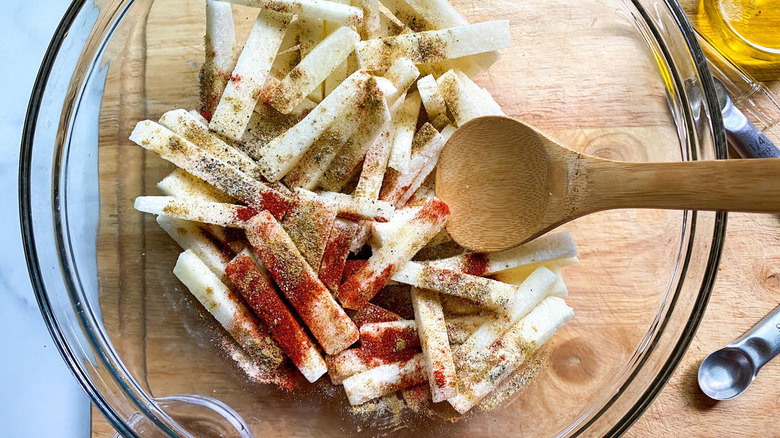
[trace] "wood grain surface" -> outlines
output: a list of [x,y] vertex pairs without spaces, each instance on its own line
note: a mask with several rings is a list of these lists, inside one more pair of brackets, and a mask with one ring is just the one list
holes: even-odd
[[[126,202],[139,194],[156,194],[155,183],[172,169],[168,163],[145,153],[125,139],[137,119],[156,119],[173,105],[196,107],[197,68],[202,58],[202,3],[183,0],[158,0],[148,15],[138,13],[109,50],[119,54],[109,69],[101,114],[100,177],[115,182],[101,187],[101,230],[100,239],[101,305],[108,333],[121,333],[122,343],[116,346],[132,373],[156,395],[174,394],[189,376],[207,376],[188,385],[192,392],[215,396],[231,405],[251,393],[256,411],[243,414],[256,425],[257,436],[275,436],[282,432],[254,417],[274,404],[274,390],[239,379],[240,373],[214,344],[220,332],[170,274],[177,248],[149,217],[133,211]],[[647,141],[677,142],[677,133],[669,124],[667,102],[651,57],[632,63],[620,62],[629,54],[645,51],[634,30],[611,10],[588,11],[588,3],[559,0],[490,1],[494,8],[474,13],[478,2],[460,2],[466,15],[507,18],[522,23],[522,31],[513,30],[513,51],[482,79],[508,113],[535,125],[560,142],[601,157],[639,161],[679,160],[673,149],[645,149]],[[573,384],[584,393],[597,392],[630,356],[646,330],[647,312],[657,306],[657,293],[669,280],[656,274],[670,271],[670,254],[680,227],[680,214],[655,211],[600,213],[573,224],[574,239],[583,247],[582,263],[566,273],[572,284],[570,300],[578,316],[552,344],[561,363],[548,371],[549,392],[569,390]],[[710,303],[694,341],[668,385],[627,435],[632,437],[671,436],[743,436],[770,437],[780,435],[775,413],[780,401],[780,360],[767,365],[751,388],[735,401],[713,403],[699,392],[695,378],[699,362],[709,353],[740,335],[780,302],[780,218],[769,215],[731,214],[720,270]],[[305,425],[283,423],[286,436],[312,436],[316,431],[330,429],[343,420],[336,408],[323,407],[309,413],[300,396],[289,398],[289,415],[311,415],[322,419]],[[523,423],[523,409],[533,412],[520,398],[514,412],[506,410],[491,419],[473,418],[463,432],[472,436],[530,432],[521,425],[500,420],[516,418]],[[598,334],[616,341],[602,343],[601,363],[589,362],[569,367],[577,357],[572,351],[587,346],[582,337]],[[93,407],[92,437],[110,437],[114,431]],[[238,38],[243,41],[252,22],[251,12],[237,8]],[[611,287],[632,298],[595,301],[588,296],[608,296]],[[535,72],[520,81],[505,81],[517,68]],[[699,6],[695,0],[681,2],[693,18]],[[530,400],[541,396],[539,384],[525,388]],[[552,413],[576,408],[563,404],[546,407]],[[563,42],[567,43],[562,56],[550,56]],[[632,252],[629,258],[616,257],[609,251]],[[509,4],[515,15],[505,14],[501,8]],[[642,82],[626,86],[626,76]],[[581,76],[572,76],[572,65],[578,66]],[[637,230],[637,225],[649,222],[655,226]],[[635,36],[615,39],[615,32]],[[770,84],[780,95],[780,81]],[[615,315],[607,326],[604,315]],[[539,39],[559,32],[559,38]],[[609,32],[593,31],[592,24]],[[588,231],[601,227],[597,236]]]

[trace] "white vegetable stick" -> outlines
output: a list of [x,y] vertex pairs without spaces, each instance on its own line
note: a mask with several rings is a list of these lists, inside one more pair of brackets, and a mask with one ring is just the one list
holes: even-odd
[[549,295],[552,287],[557,282],[557,276],[542,266],[535,271],[522,283],[515,288],[515,299],[508,312],[504,312],[502,316],[492,319],[481,326],[459,347],[458,355],[468,355],[483,350],[489,346],[504,334],[509,328],[526,315],[538,304]]
[[407,57],[417,64],[433,62],[507,48],[511,45],[511,37],[508,20],[497,20],[441,30],[433,30],[377,39],[362,41],[356,47],[359,62],[362,68],[369,70],[379,70],[387,68],[396,60],[401,57]]
[[[331,74],[347,57],[354,49],[355,43],[360,40],[358,34],[347,27],[340,27],[323,40],[308,53],[295,68],[294,68],[284,77],[276,88],[272,89],[266,99],[271,105],[283,114],[291,112],[296,106]],[[343,76],[339,82],[343,81]]]
[[248,155],[226,143],[211,133],[207,127],[185,110],[179,109],[164,113],[160,118],[159,123],[173,131],[230,165],[255,178],[261,178],[260,168]]
[[393,236],[401,227],[415,216],[422,207],[420,206],[407,206],[402,208],[396,209],[387,222],[375,222],[371,224],[371,232],[370,243],[372,247],[380,247],[388,243]]
[[198,121],[205,126],[208,126],[208,120],[203,117],[198,111],[194,110],[190,110],[189,113],[191,115]]
[[380,16],[380,29],[381,37],[395,36],[401,33],[405,26],[391,14],[389,10],[380,2],[380,8],[379,6]]
[[391,94],[386,95],[386,99],[389,105],[393,105],[400,96],[407,92],[407,91],[419,76],[420,72],[413,62],[407,58],[400,58],[393,63],[393,65],[385,72],[384,77],[391,81],[396,88],[396,92]]
[[453,69],[440,76],[437,82],[440,92],[444,99],[458,126],[462,126],[466,122],[472,119],[483,115],[477,103],[467,91],[464,85]]
[[226,279],[225,272],[225,268],[234,255],[217,246],[205,230],[194,223],[161,215],[157,217],[157,222],[160,226],[184,250],[192,250],[198,257],[202,261],[208,266],[211,271],[221,279]]
[[333,203],[328,202],[312,193],[305,190],[296,190],[294,196],[294,203],[280,223],[290,238],[314,272],[318,272],[321,260],[327,244],[331,229],[336,218],[337,208]]
[[355,73],[348,78],[301,121],[281,135],[273,140],[267,145],[259,162],[264,175],[269,181],[275,182],[282,178],[300,159],[303,154],[322,133],[335,122],[344,126],[355,124],[354,120],[344,120],[344,116],[354,110],[354,104],[361,96],[369,77],[367,73],[361,70]]
[[569,230],[545,235],[520,246],[502,251],[487,253],[476,252],[424,263],[440,268],[459,271],[479,276],[485,276],[494,274],[521,266],[530,265],[536,265],[562,259],[570,259],[577,256],[577,249]]
[[426,203],[418,213],[395,233],[389,244],[383,246],[374,251],[369,260],[340,286],[336,296],[345,307],[353,309],[360,309],[374,296],[401,267],[405,264],[434,236],[442,229],[449,216],[449,208],[441,201],[434,197]]
[[322,192],[318,194],[323,198],[330,200],[336,203],[338,207],[338,214],[343,217],[354,219],[371,220],[379,222],[387,222],[393,214],[395,210],[392,205],[386,202],[351,196],[346,194],[333,192]]
[[237,144],[245,152],[251,157],[256,160],[260,158],[263,154],[267,145],[275,138],[282,134],[305,117],[317,104],[307,98],[302,101],[290,114],[282,114],[265,102],[259,102],[250,118],[248,126],[241,139]]
[[363,12],[363,21],[360,30],[361,38],[366,39],[379,38],[381,36],[381,28],[379,4],[378,0],[357,0]]
[[431,121],[435,120],[439,116],[446,116],[446,105],[444,99],[439,91],[435,78],[431,75],[428,75],[421,78],[417,81],[417,87],[424,107],[428,116]]
[[[348,63],[345,56],[345,59],[335,67],[331,73],[323,80],[323,88],[324,96],[326,96],[342,82],[348,75]],[[343,26],[340,23],[326,20],[324,23],[324,32],[327,37]],[[335,2],[347,5],[350,5],[350,0],[330,0]],[[360,36],[356,34],[355,42],[360,41]],[[354,5],[359,8],[359,5]],[[357,27],[359,30],[360,26]]]
[[290,20],[290,16],[264,10],[259,13],[256,20],[209,125],[209,129],[229,138],[237,140],[241,138],[247,126],[260,94],[261,89],[266,81]]
[[365,371],[377,366],[385,364],[377,359],[377,363],[372,363],[372,360],[366,358],[365,352],[357,348],[344,350],[337,354],[325,358],[327,364],[329,376],[333,385],[341,385],[346,378]]
[[239,200],[259,209],[267,209],[277,217],[282,217],[289,205],[289,200],[287,196],[261,182],[254,179],[194,145],[189,141],[156,123],[147,120],[138,123],[130,136],[130,140],[143,147],[157,153],[163,158]]
[[406,362],[382,365],[352,376],[344,380],[343,384],[350,404],[355,406],[398,390],[421,383],[426,379],[423,354],[418,354]]
[[442,303],[444,313],[447,317],[462,316],[470,316],[482,314],[486,309],[478,304],[466,299],[451,295],[440,295],[440,299]]
[[[380,194],[380,199],[390,202],[399,208],[403,203],[399,202],[410,189],[417,176],[431,160],[435,163],[440,153],[446,142],[444,137],[430,124],[426,122],[418,131],[415,135],[412,147],[412,154],[409,166],[407,172],[402,173],[392,170],[388,170]],[[413,189],[410,194],[414,193]]]
[[408,172],[410,166],[409,162],[411,158],[411,149],[421,105],[420,95],[415,91],[406,96],[403,106],[397,115],[397,120],[395,127],[394,139],[388,166],[402,173]]
[[411,287],[411,301],[414,309],[416,326],[424,356],[426,369],[434,404],[450,398],[457,393],[457,383],[456,372],[441,304],[438,297],[438,293],[428,290]]
[[304,17],[317,18],[323,20],[333,21],[353,26],[359,26],[363,18],[363,12],[358,8],[352,7],[332,1],[324,0],[225,0],[231,3],[247,6],[265,9],[288,14],[296,14]]
[[204,201],[192,198],[183,198],[167,196],[138,196],[135,201],[134,206],[136,210],[157,215],[163,215],[191,221],[228,227],[240,228],[244,226],[247,219],[258,212],[253,208],[239,205]]
[[[453,316],[445,317],[445,322],[450,345],[456,345],[464,343],[480,326],[493,319],[493,316],[483,315],[463,315],[461,316]],[[443,298],[440,294],[439,299]]]
[[450,137],[457,129],[451,125],[447,125],[440,133],[443,143],[441,147],[431,149],[428,153],[421,169],[410,184],[406,188],[404,192],[400,197],[396,203],[398,205],[403,205],[407,203],[421,186],[426,179],[431,174],[437,163],[439,158],[439,154]]
[[458,412],[465,413],[477,404],[513,371],[523,364],[527,357],[537,350],[573,317],[573,311],[562,299],[555,297],[548,297],[530,313],[516,324],[497,342],[493,343],[488,349],[468,358],[456,358],[459,381],[459,393],[448,400]]
[[416,31],[423,30],[442,29],[469,25],[468,21],[446,0],[383,0],[383,4],[397,17],[406,24],[411,27],[417,27]]
[[284,357],[280,349],[267,332],[252,315],[251,311],[244,306],[239,300],[199,258],[193,251],[189,249],[181,253],[173,270],[174,274],[242,347],[247,353],[262,364],[275,368],[282,364]]
[[469,76],[459,70],[453,70],[463,85],[467,93],[470,97],[477,105],[482,115],[506,115],[495,101],[487,90],[481,88],[469,78]]
[[[543,266],[549,269],[554,273],[559,276],[559,280],[562,281],[560,270],[564,267],[578,263],[578,257],[571,257],[569,258],[555,259],[533,264],[523,265],[496,273],[493,277],[499,281],[507,283],[519,284],[533,272],[538,266]],[[567,291],[565,285],[562,284],[558,286],[558,292],[550,294],[566,298]]]
[[215,110],[239,56],[239,48],[236,44],[235,30],[231,4],[213,0],[206,0],[206,9],[205,60],[200,72],[200,109],[202,113],[211,117]]
[[216,189],[202,180],[193,176],[180,168],[177,168],[159,182],[156,186],[167,196],[188,197],[194,199],[198,199],[206,201],[228,203],[236,203],[235,199]]

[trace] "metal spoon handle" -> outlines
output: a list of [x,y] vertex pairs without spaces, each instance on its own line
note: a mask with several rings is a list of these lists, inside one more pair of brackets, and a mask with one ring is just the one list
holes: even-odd
[[738,109],[734,105],[730,105],[724,111],[724,121],[728,141],[743,158],[780,158],[780,149],[754,125],[748,121],[747,117]]
[[780,305],[753,327],[753,328],[728,346],[740,349],[749,355],[756,368],[756,374],[760,368],[780,352]]

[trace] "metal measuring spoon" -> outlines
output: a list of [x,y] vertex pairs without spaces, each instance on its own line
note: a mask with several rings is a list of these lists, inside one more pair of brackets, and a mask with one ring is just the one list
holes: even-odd
[[712,353],[704,359],[699,368],[698,375],[699,386],[706,395],[715,400],[726,400],[734,398],[744,392],[753,381],[764,364],[780,353],[780,305],[744,335],[732,343],[723,348]]
[[719,105],[721,111],[727,138],[729,142],[743,158],[780,158],[780,149],[755,126],[747,118],[733,103],[725,87],[718,79],[713,77]]

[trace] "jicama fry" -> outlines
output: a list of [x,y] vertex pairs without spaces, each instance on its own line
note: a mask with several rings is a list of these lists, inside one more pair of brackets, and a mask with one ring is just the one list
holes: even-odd
[[459,70],[452,70],[458,77],[466,92],[477,105],[482,115],[500,115],[504,116],[506,115],[487,90],[481,88],[469,78],[469,76]]
[[345,164],[345,157],[355,154],[362,156],[380,133],[382,128],[389,119],[390,114],[377,81],[380,78],[370,77],[366,84],[366,89],[354,110],[344,116],[355,122],[345,124],[338,122],[328,128],[313,144],[283,180],[289,186],[313,189],[321,180],[326,171]]
[[458,126],[461,126],[468,121],[479,116],[483,115],[477,103],[467,91],[464,85],[454,70],[450,70],[438,78],[437,82],[439,90],[445,101],[447,106],[454,118]]
[[332,297],[329,291],[318,278],[284,230],[268,212],[261,212],[248,222],[247,235],[250,242],[257,251],[259,257],[304,322],[327,354],[334,354],[345,349],[358,340],[358,329]]
[[350,252],[357,254],[367,243],[370,236],[370,227],[368,221],[361,221],[360,226],[353,242],[350,248]]
[[309,382],[314,382],[327,372],[327,365],[312,341],[279,296],[279,293],[266,272],[255,263],[247,250],[237,256],[228,264],[226,272],[236,288],[263,323],[284,352]]
[[363,324],[360,328],[360,341],[362,349],[374,356],[382,358],[396,358],[403,351],[421,346],[420,341],[415,320],[402,320],[379,323],[369,323]]
[[360,38],[357,33],[346,27],[340,27],[323,40],[306,55],[296,67],[292,69],[270,93],[266,100],[281,113],[286,114],[290,112],[308,95],[319,85],[341,64],[354,49],[356,43]]
[[409,171],[412,143],[415,133],[421,105],[420,95],[416,91],[406,95],[403,105],[396,116],[395,128],[395,132],[393,136],[393,145],[387,166],[401,173],[405,173]]
[[333,192],[321,192],[319,195],[324,198],[332,201],[337,204],[338,212],[339,216],[352,219],[372,220],[378,222],[387,222],[395,210],[393,206],[385,201],[373,200],[365,198],[356,197],[341,193]]
[[[380,193],[380,199],[391,203],[397,206],[403,205],[400,201],[411,188],[416,179],[427,163],[431,162],[435,163],[445,143],[445,139],[430,123],[426,123],[418,131],[415,135],[412,146],[412,155],[407,172],[402,173],[392,170],[388,170]],[[409,195],[410,197],[418,187],[414,188]],[[418,182],[421,184],[424,177]]]
[[377,222],[371,224],[371,232],[370,243],[372,247],[381,247],[388,243],[399,229],[416,215],[421,210],[422,206],[407,206],[402,208],[397,209],[387,222],[381,223]]
[[234,253],[239,253],[250,246],[245,237],[243,229],[224,227],[210,224],[206,224],[201,226],[215,239],[223,246],[230,249]]
[[300,253],[315,273],[318,271],[328,240],[331,229],[336,219],[337,209],[336,205],[322,199],[311,192],[303,190],[295,190],[294,203],[280,223]]
[[429,290],[411,287],[411,298],[415,313],[415,324],[425,359],[425,366],[434,403],[443,401],[457,394],[457,378],[442,308],[437,293]]
[[259,13],[218,105],[209,124],[209,129],[231,139],[238,140],[242,137],[259,97],[261,89],[266,81],[290,20],[290,16],[271,11],[264,10]]
[[434,148],[430,143],[424,149],[419,151],[419,154],[426,157],[421,169],[414,178],[411,183],[406,186],[404,191],[395,203],[398,205],[403,205],[407,203],[421,186],[428,176],[431,175],[438,161],[439,155],[441,151],[451,135],[455,132],[456,128],[448,124],[440,133],[442,144],[440,148],[438,145]]
[[343,381],[344,388],[351,406],[358,405],[401,389],[416,385],[425,380],[424,358],[421,353],[405,362],[383,365],[371,369],[352,376]]
[[363,12],[363,20],[360,30],[361,39],[366,39],[379,38],[381,36],[381,28],[379,4],[379,0],[359,0],[359,3]]
[[318,276],[326,287],[335,293],[340,285],[343,272],[350,247],[358,228],[357,222],[341,219],[336,219],[331,229],[319,268]]
[[522,283],[516,286],[515,299],[510,308],[497,317],[480,326],[458,349],[458,355],[474,353],[485,349],[505,333],[509,328],[526,315],[538,304],[550,294],[551,289],[557,278],[552,272],[541,266]]
[[386,95],[387,104],[392,106],[401,95],[407,91],[419,76],[420,72],[412,61],[407,58],[400,58],[385,72],[384,77],[388,79],[397,88],[395,93]]
[[214,241],[213,237],[205,230],[194,223],[187,221],[164,216],[157,216],[157,222],[160,226],[182,249],[193,251],[204,264],[219,278],[224,281],[227,280],[225,272],[226,266],[234,256],[233,252]]
[[400,20],[415,31],[441,29],[463,26],[470,24],[447,0],[383,0],[383,4]]
[[362,41],[357,44],[356,49],[360,66],[368,70],[379,70],[387,68],[396,60],[401,57],[407,57],[417,64],[429,63],[507,48],[511,45],[511,37],[508,20],[496,20],[440,30],[432,30]]
[[[355,317],[352,318],[361,329],[361,346],[388,344],[397,339],[402,339],[404,346],[391,345],[399,349],[419,347],[421,342],[418,333],[418,326],[416,320],[404,320],[399,316],[370,303],[358,312],[363,312],[364,309],[370,308],[372,312],[378,312],[380,320],[358,324]],[[478,315],[468,315],[464,316],[444,317],[446,332],[450,344],[462,344],[484,324],[494,320],[494,316]]]
[[206,17],[205,60],[199,74],[200,90],[200,112],[206,119],[210,119],[215,110],[238,59],[239,51],[236,42],[234,22],[231,4],[213,0],[206,0]]
[[493,276],[496,280],[508,283],[518,284],[525,280],[536,268],[543,266],[549,269],[558,276],[561,284],[557,284],[555,288],[555,292],[550,294],[565,298],[568,292],[563,281],[561,274],[561,268],[578,263],[578,257],[572,257],[570,258],[556,259],[535,264],[523,265],[510,269],[499,272]]
[[[348,75],[348,62],[346,58],[336,65],[334,69],[323,81],[323,95],[326,96],[340,84]],[[340,23],[327,20],[323,21],[324,29],[324,34],[326,37],[337,31],[337,30],[343,26]],[[350,0],[330,0],[335,2],[347,5],[350,5]],[[355,34],[356,37],[354,42],[360,41],[360,36]],[[361,26],[357,26],[358,30]]]
[[450,258],[426,262],[426,264],[440,268],[458,271],[478,276],[485,276],[494,274],[521,266],[530,265],[537,265],[563,259],[570,259],[577,256],[577,250],[571,234],[569,230],[545,235],[520,246],[502,251],[486,253],[480,252],[472,252]]
[[357,124],[357,120],[345,120],[344,117],[354,111],[355,105],[362,97],[365,86],[370,77],[366,72],[361,70],[353,74],[328,96],[301,121],[281,135],[273,140],[267,145],[259,162],[264,175],[269,181],[276,182],[287,174],[320,135],[327,129],[333,130],[338,126],[344,130]]
[[188,197],[212,202],[235,203],[236,200],[223,192],[213,187],[202,180],[193,176],[180,168],[176,168],[168,175],[159,182],[157,186],[165,195],[169,196]]
[[[439,91],[436,80],[432,75],[428,75],[421,78],[417,81],[417,87],[424,107],[428,116],[431,121],[436,120],[437,117],[442,116],[446,117],[446,105],[444,99]],[[442,127],[437,127],[438,129]]]
[[395,17],[391,14],[389,10],[380,3],[380,18],[380,29],[381,37],[395,36],[400,34],[403,30],[405,26]]
[[236,295],[227,288],[220,280],[197,256],[193,251],[188,249],[181,253],[173,270],[174,274],[215,318],[253,359],[270,368],[276,368],[282,364],[284,357],[281,350],[268,333],[267,328],[261,325],[258,320],[253,317],[251,311],[242,304]]
[[472,301],[455,296],[441,294],[440,298],[445,316],[449,317],[462,316],[468,316],[479,315],[486,311],[486,308]]
[[264,152],[266,146],[275,138],[282,134],[301,120],[317,105],[307,98],[303,100],[299,106],[289,114],[281,114],[265,102],[259,102],[250,118],[248,126],[241,140],[235,144],[251,157],[256,160],[260,159]]
[[253,208],[239,205],[204,201],[192,198],[184,198],[168,196],[140,196],[135,199],[134,208],[139,211],[159,215],[163,215],[185,220],[228,227],[242,228],[246,221],[258,212]]
[[538,349],[573,317],[573,311],[562,299],[555,297],[548,297],[503,335],[499,341],[495,342],[487,349],[468,357],[455,357],[459,380],[459,393],[447,401],[459,412],[464,413],[477,404],[503,380],[522,364],[526,358]]
[[325,358],[331,383],[335,385],[341,385],[346,378],[384,364],[385,363],[378,360],[373,364],[371,359],[366,360],[364,351],[358,348],[353,348],[342,351],[334,356],[328,356]]
[[406,263],[434,236],[442,229],[449,216],[449,208],[441,201],[435,198],[427,202],[419,212],[396,232],[392,241],[376,250],[366,264],[341,285],[337,294],[338,299],[347,308],[358,309],[364,306],[387,282]]
[[[464,315],[462,316],[445,316],[445,321],[449,342],[451,346],[461,344],[463,344],[479,327],[495,318],[489,315]],[[439,295],[440,300],[446,296]]]
[[254,179],[196,146],[189,141],[156,123],[147,120],[139,122],[131,134],[130,140],[141,146],[158,154],[164,159],[174,164],[231,196],[256,208],[270,210],[275,217],[283,217],[290,201],[285,195],[263,183]]
[[357,27],[361,24],[363,17],[362,11],[358,8],[352,7],[332,1],[324,0],[225,0],[231,3],[289,14],[337,22]]
[[[366,306],[354,312],[352,318],[356,325],[360,328],[363,324],[396,321],[404,319],[398,315],[372,303],[368,303]],[[366,262],[363,260],[351,260],[351,262]]]
[[202,124],[194,117],[184,109],[165,112],[158,121],[161,125],[180,135],[221,160],[256,179],[261,177],[260,167],[248,155],[226,143],[208,131],[208,127]]

